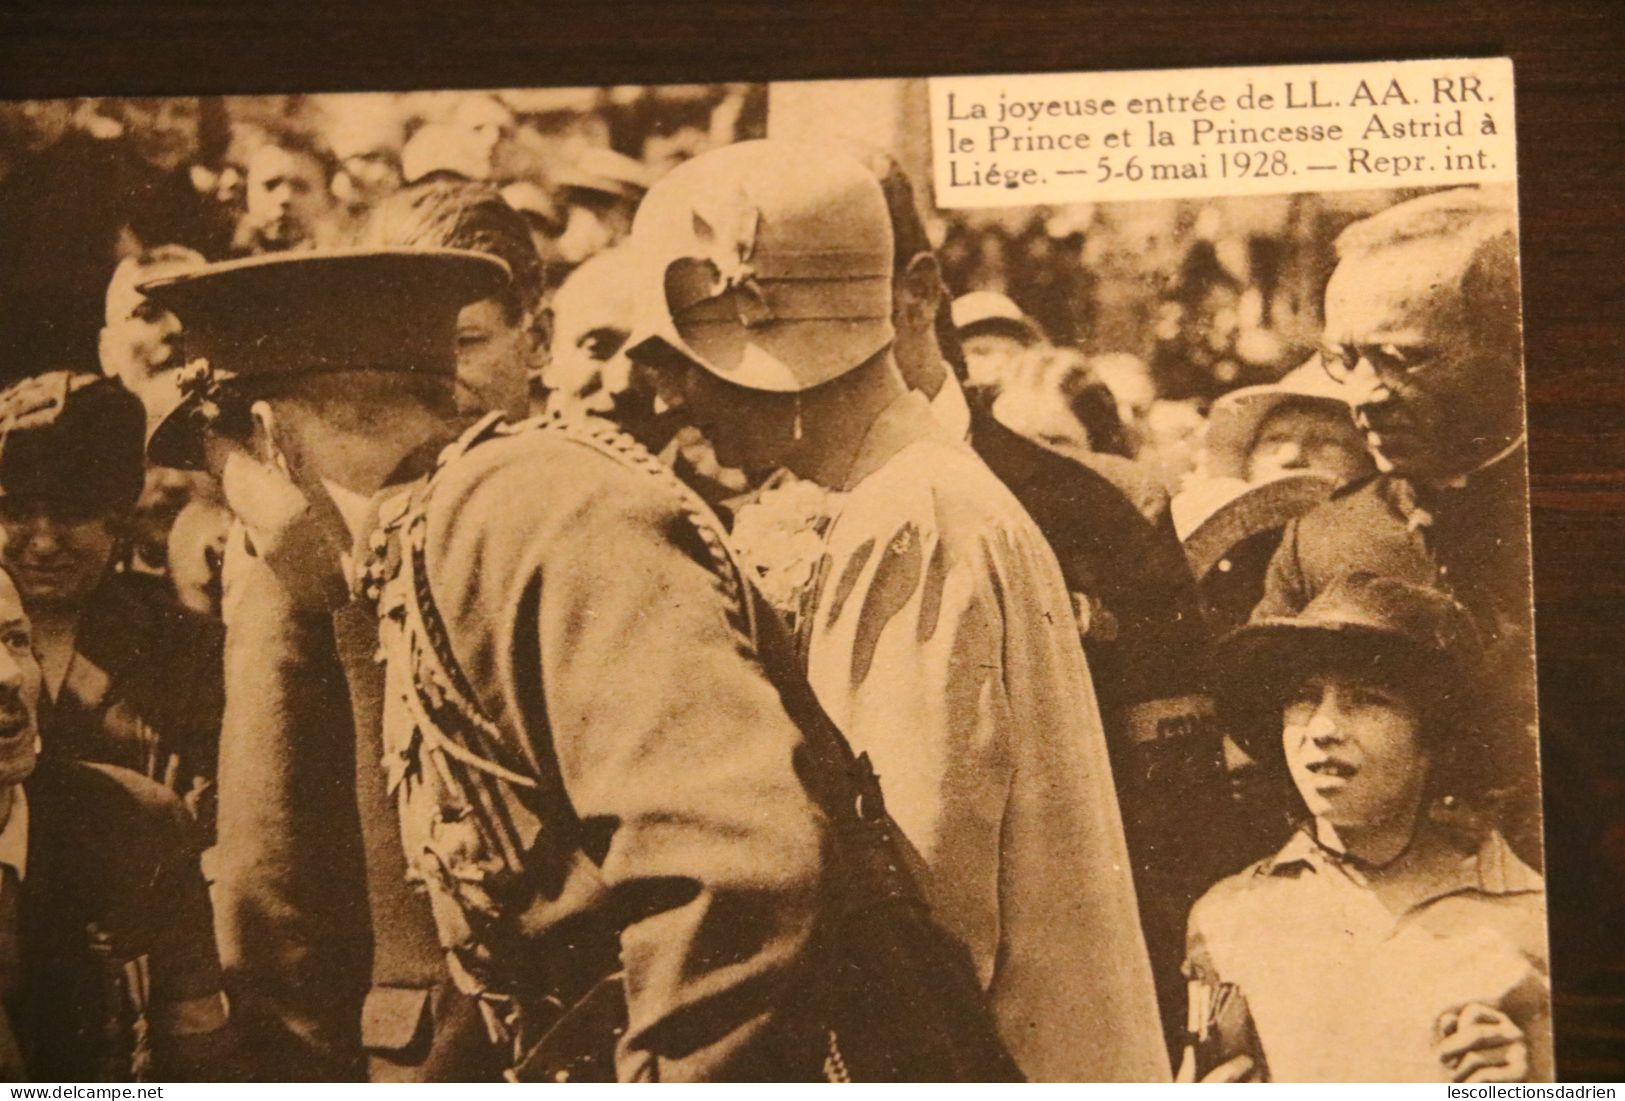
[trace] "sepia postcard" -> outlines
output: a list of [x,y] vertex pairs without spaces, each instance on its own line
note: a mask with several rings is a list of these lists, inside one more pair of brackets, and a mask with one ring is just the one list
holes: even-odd
[[1555,1077],[1537,735],[1512,62],[1463,58],[1322,65],[793,82],[0,102],[0,1080],[50,1082],[798,1081],[1539,1082]]

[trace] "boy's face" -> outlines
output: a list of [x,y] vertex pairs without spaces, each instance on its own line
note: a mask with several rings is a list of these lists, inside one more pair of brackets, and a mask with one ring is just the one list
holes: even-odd
[[983,330],[961,338],[962,352],[966,366],[968,383],[973,387],[998,390],[1014,375],[1018,364],[1030,345],[1027,341],[1005,332]]
[[321,165],[310,155],[268,144],[253,154],[247,168],[246,217],[262,243],[281,248],[294,247],[309,239],[325,203],[325,184]]
[[1319,673],[1306,676],[1283,706],[1283,746],[1291,778],[1311,814],[1335,827],[1354,828],[1374,825],[1413,813],[1419,807],[1430,761],[1421,741],[1421,720],[1418,708],[1402,691],[1367,677],[1344,673]]

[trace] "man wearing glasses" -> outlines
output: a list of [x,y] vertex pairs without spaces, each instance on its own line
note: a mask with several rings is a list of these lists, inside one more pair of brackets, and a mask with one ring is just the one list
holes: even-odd
[[1515,207],[1509,190],[1463,188],[1438,192],[1391,207],[1348,228],[1337,241],[1338,264],[1326,289],[1323,364],[1345,386],[1380,473],[1344,488],[1329,501],[1288,526],[1268,572],[1257,616],[1295,614],[1338,578],[1360,570],[1443,587],[1468,607],[1489,642],[1494,684],[1504,686],[1503,715],[1532,734],[1511,741],[1516,759],[1484,762],[1504,780],[1503,828],[1519,852],[1538,861],[1538,795],[1535,784],[1533,636]]

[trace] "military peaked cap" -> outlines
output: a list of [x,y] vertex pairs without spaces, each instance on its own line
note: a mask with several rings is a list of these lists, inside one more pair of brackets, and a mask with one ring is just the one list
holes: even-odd
[[456,365],[455,323],[462,306],[498,295],[511,278],[503,261],[480,252],[450,249],[388,248],[284,253],[214,264],[143,284],[141,293],[180,318],[186,364],[157,396],[147,454],[159,465],[198,466],[201,455],[198,411],[212,387],[227,381],[264,380],[352,370],[371,370],[453,375]]

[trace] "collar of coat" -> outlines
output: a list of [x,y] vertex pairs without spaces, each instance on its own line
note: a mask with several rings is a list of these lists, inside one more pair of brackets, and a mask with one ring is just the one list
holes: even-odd
[[1341,874],[1388,897],[1397,907],[1396,912],[1407,912],[1449,896],[1469,892],[1499,896],[1541,892],[1544,888],[1540,876],[1515,855],[1498,830],[1485,830],[1474,842],[1429,820],[1422,821],[1414,844],[1395,862],[1377,869],[1366,868],[1354,859],[1324,846],[1314,835],[1311,823],[1296,831],[1277,854],[1260,865],[1256,874],[1268,877],[1295,877],[1307,874]]
[[439,456],[450,441],[450,436],[432,438],[408,452],[371,499],[366,522],[359,526],[349,557],[349,570],[352,594],[363,596],[367,580],[367,568],[379,539],[388,527],[399,520],[410,503],[411,490],[434,471]]
[[879,414],[870,426],[839,489],[848,492],[878,470],[908,445],[925,438],[936,438],[964,446],[963,438],[955,436],[937,420],[927,399],[916,391],[905,391],[892,400]]

